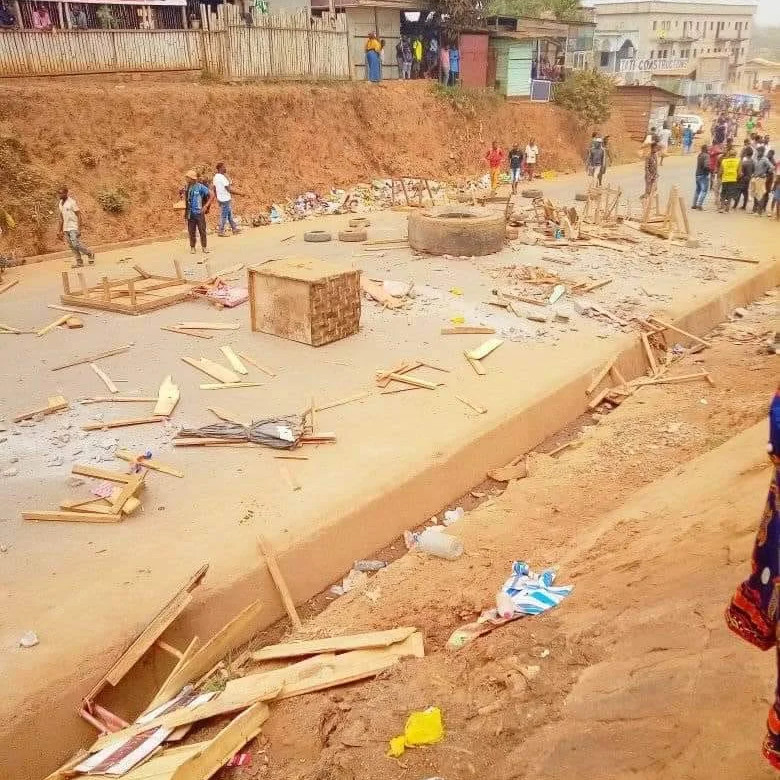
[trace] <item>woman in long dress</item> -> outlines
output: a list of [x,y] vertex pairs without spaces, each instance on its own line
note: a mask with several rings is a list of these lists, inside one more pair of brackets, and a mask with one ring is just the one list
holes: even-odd
[[376,34],[372,32],[368,36],[365,46],[366,70],[367,79],[372,82],[376,83],[381,80],[381,43],[377,38]]

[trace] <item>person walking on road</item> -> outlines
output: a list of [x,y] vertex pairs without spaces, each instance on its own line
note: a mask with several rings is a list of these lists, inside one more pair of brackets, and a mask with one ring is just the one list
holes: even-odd
[[665,124],[658,132],[658,142],[659,150],[658,154],[659,158],[659,165],[663,165],[664,158],[668,155],[668,151],[671,139],[671,131]]
[[539,154],[539,149],[534,138],[531,138],[526,146],[524,153],[525,163],[525,169],[528,181],[532,183],[537,163]]
[[721,185],[720,202],[718,210],[719,214],[723,212],[728,213],[731,209],[732,204],[737,198],[739,185],[738,181],[739,175],[740,162],[736,152],[733,147],[728,147],[727,151],[720,163],[720,173]]
[[682,134],[682,148],[683,154],[687,155],[691,152],[694,140],[694,136],[693,131],[690,124],[686,124]]
[[649,153],[645,161],[645,168],[644,172],[645,180],[645,190],[642,197],[644,199],[650,198],[655,192],[657,188],[658,174],[658,169],[659,165],[658,160],[659,145],[656,141],[651,144]]
[[491,147],[485,155],[490,171],[490,177],[491,189],[494,193],[498,186],[498,181],[501,167],[505,156],[503,151],[498,145],[497,141],[493,141]]
[[692,209],[697,210],[703,210],[703,206],[709,191],[710,179],[710,166],[708,148],[706,144],[702,146],[697,159],[695,179],[696,187]]
[[743,150],[743,152],[740,163],[739,184],[734,205],[736,211],[739,207],[740,198],[744,200],[740,210],[746,210],[747,205],[750,192],[750,184],[755,171],[755,163],[753,159],[753,148],[749,146]]
[[760,215],[765,213],[769,192],[772,183],[774,171],[774,167],[772,163],[766,155],[766,151],[764,146],[759,146],[756,152],[756,156],[755,169],[751,187],[753,198],[753,206],[752,213]]
[[509,150],[508,157],[511,181],[512,195],[517,193],[518,184],[522,177],[523,153],[520,144],[516,144]]
[[606,169],[606,155],[601,138],[595,138],[589,151],[586,166],[588,178],[592,179],[595,178],[599,187],[601,187],[604,173]]
[[195,169],[190,169],[186,174],[187,184],[185,192],[185,217],[187,224],[191,254],[196,254],[196,232],[200,237],[200,241],[203,254],[209,253],[207,246],[207,236],[206,217],[213,200],[213,195],[209,187],[199,181]]
[[90,264],[94,263],[95,255],[93,251],[81,242],[80,235],[80,230],[82,223],[79,207],[75,198],[70,196],[68,188],[64,186],[59,190],[58,210],[59,214],[59,228],[58,233],[60,237],[65,240],[74,254],[75,260],[73,268],[84,267],[82,255],[86,255]]
[[233,234],[237,234],[241,232],[240,228],[236,225],[232,210],[232,195],[241,195],[243,194],[232,189],[232,181],[227,177],[225,164],[221,162],[216,165],[216,172],[213,178],[214,193],[218,203],[220,211],[217,236],[225,237],[225,225],[229,224]]

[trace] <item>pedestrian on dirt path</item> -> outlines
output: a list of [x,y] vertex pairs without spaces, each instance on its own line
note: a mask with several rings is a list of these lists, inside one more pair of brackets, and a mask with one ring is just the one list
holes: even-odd
[[187,184],[185,192],[185,217],[187,224],[191,254],[196,254],[196,232],[200,237],[200,241],[203,254],[208,254],[207,241],[206,217],[213,200],[213,195],[209,187],[198,180],[197,172],[191,168],[186,174]]
[[767,157],[765,147],[760,145],[756,152],[756,158],[754,175],[751,183],[751,187],[753,198],[753,214],[761,215],[765,213],[770,189],[773,183],[774,175],[774,166],[771,160]]
[[80,230],[82,223],[79,207],[75,198],[70,196],[68,188],[64,186],[59,189],[58,211],[59,215],[59,237],[65,240],[75,256],[74,268],[84,267],[82,255],[86,255],[90,264],[94,263],[95,255],[93,251],[81,242],[80,235]]
[[650,147],[649,153],[645,161],[644,178],[645,176],[645,190],[642,196],[643,199],[649,199],[655,192],[657,187],[658,175],[658,159],[659,145],[657,142],[653,142]]
[[[766,504],[760,520],[751,559],[751,574],[737,589],[727,608],[725,616],[727,626],[738,636],[763,651],[775,649],[778,668],[780,668],[780,640],[778,636],[778,579],[780,575],[780,514],[777,503],[780,486],[780,389],[771,403],[769,414],[769,456],[773,469]],[[762,754],[775,770],[780,770],[780,679],[767,720],[767,733],[763,741]]]
[[214,193],[219,206],[220,211],[217,236],[225,237],[225,227],[228,223],[233,234],[237,234],[241,232],[240,228],[236,225],[233,215],[232,208],[232,196],[244,194],[232,189],[232,182],[227,176],[225,163],[221,162],[216,165],[216,172],[213,178]]
[[744,200],[741,210],[746,210],[747,205],[750,192],[750,184],[755,171],[755,162],[753,158],[753,149],[749,145],[742,153],[738,183],[739,185],[734,205],[736,211],[739,207],[740,198]]
[[524,154],[525,162],[525,169],[528,181],[533,181],[534,176],[539,154],[539,149],[534,138],[531,138],[526,146]]
[[694,138],[693,131],[690,124],[686,124],[682,134],[682,150],[684,155],[691,154]]
[[378,83],[381,79],[381,59],[380,55],[381,49],[381,44],[374,32],[369,32],[365,47],[365,53],[366,75],[367,80],[373,83]]
[[697,158],[696,171],[695,177],[696,187],[692,208],[695,210],[703,210],[703,206],[710,186],[710,169],[708,147],[705,143],[701,148],[700,152]]
[[601,187],[604,173],[606,169],[606,155],[601,138],[596,138],[590,148],[586,167],[588,176],[592,179],[595,178],[599,187]]
[[739,177],[740,161],[733,146],[729,146],[724,157],[720,163],[720,173],[721,187],[720,200],[718,210],[719,213],[728,213],[737,197],[739,190]]
[[659,158],[659,165],[663,165],[663,159],[667,156],[672,134],[670,130],[665,123],[662,128],[658,132],[658,142],[659,150],[658,154]]
[[518,184],[522,178],[523,152],[520,144],[516,143],[510,150],[508,154],[508,159],[512,194],[517,194]]
[[485,156],[489,167],[490,173],[491,191],[497,190],[500,171],[505,157],[504,151],[498,145],[497,141],[494,140],[491,145]]

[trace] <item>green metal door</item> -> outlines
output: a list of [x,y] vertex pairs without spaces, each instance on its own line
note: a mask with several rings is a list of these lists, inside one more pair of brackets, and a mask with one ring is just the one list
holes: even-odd
[[532,46],[530,42],[512,42],[508,48],[506,96],[510,97],[517,96],[530,96],[532,53]]

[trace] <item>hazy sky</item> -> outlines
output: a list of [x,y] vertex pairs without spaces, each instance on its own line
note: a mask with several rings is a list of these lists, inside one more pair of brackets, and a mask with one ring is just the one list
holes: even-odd
[[759,5],[757,13],[757,21],[764,24],[775,24],[780,25],[780,0],[759,0]]

